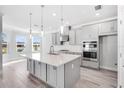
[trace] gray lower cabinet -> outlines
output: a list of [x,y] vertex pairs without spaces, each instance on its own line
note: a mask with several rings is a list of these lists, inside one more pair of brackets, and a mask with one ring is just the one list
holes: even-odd
[[53,66],[49,65],[47,65],[47,83],[53,87],[64,88],[64,65],[62,65],[58,67]]
[[41,70],[40,72],[41,63],[36,61],[35,62],[35,76],[39,78],[41,77]]
[[34,71],[34,61],[30,59],[27,59],[27,70],[32,74],[36,73]]
[[35,62],[35,76],[40,79],[44,81],[46,81],[46,64],[36,61]]
[[30,59],[27,59],[27,69],[29,72],[30,73],[36,77],[40,79],[45,82],[46,82],[46,64]]
[[80,77],[80,68],[81,58],[78,58],[67,63],[56,67],[57,66],[54,66],[40,62],[33,60],[29,58],[27,60],[27,69],[29,72],[30,73],[36,77],[47,83],[49,85],[53,87],[61,88],[68,87],[72,87]]
[[46,64],[42,63],[41,64],[40,68],[41,74],[41,75],[40,79],[46,82],[47,79],[46,74]]
[[80,77],[80,68],[81,62],[81,58],[80,58],[73,60],[73,61],[66,64],[65,65],[64,69],[65,71],[64,70],[65,76],[64,75],[65,82],[64,87],[69,88],[69,87],[73,87],[79,79]]
[[49,65],[47,65],[47,82],[48,84],[54,86],[52,87],[56,87],[57,83],[57,68],[53,66]]

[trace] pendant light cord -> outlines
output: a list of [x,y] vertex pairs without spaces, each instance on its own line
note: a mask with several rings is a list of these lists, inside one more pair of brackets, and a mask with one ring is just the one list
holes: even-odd
[[32,13],[29,13],[30,19],[30,36],[32,33],[32,23],[31,25],[32,19],[31,21],[32,17]]
[[63,25],[64,18],[63,17],[63,5],[61,5],[61,25]]
[[41,31],[45,30],[42,28],[44,28],[43,25],[43,20],[44,16],[43,18],[44,12],[44,8],[43,10],[44,6],[45,5],[41,5]]

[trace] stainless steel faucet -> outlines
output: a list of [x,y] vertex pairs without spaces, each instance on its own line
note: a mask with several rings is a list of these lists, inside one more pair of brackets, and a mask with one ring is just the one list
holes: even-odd
[[50,53],[54,53],[54,46],[52,44],[50,47]]

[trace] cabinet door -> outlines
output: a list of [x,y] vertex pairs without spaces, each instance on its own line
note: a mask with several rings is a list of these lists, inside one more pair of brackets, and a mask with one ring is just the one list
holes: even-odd
[[112,28],[113,22],[111,21],[109,22],[107,22],[101,23],[101,28],[100,33],[107,33],[112,32]]
[[97,41],[98,39],[98,34],[99,28],[99,24],[94,24],[96,25],[91,25],[90,28],[89,32],[90,31],[89,33],[91,35],[89,36],[90,40],[94,41],[92,40]]
[[75,43],[75,32],[76,31],[73,30],[69,31],[69,43],[70,45],[74,45]]
[[35,67],[34,68],[35,63],[34,65],[35,61],[33,60],[31,60],[30,65],[30,69],[31,67],[30,72],[30,73],[35,74],[34,70],[35,71],[34,69]]
[[52,33],[52,44],[55,45],[59,45],[60,43],[60,36],[59,32],[55,33]]
[[97,41],[98,40],[98,36],[99,26],[98,24],[95,25],[83,26],[82,29],[76,31],[76,44],[82,44],[83,41],[90,41],[94,40]]
[[27,69],[30,73],[31,71],[31,61],[33,60],[29,59],[27,61]]
[[81,30],[76,30],[76,44],[81,44],[82,42],[82,36],[83,38],[82,34],[83,35]]
[[41,80],[46,81],[46,64],[42,63],[41,62],[40,69],[40,76]]
[[55,45],[56,45],[57,41],[56,43],[56,33],[52,33],[52,44]]
[[77,44],[81,45],[83,42],[84,41],[89,40],[90,33],[88,29],[90,29],[86,26],[84,27],[83,27],[80,29],[76,31],[76,44]]
[[100,33],[108,33],[117,32],[117,20],[114,20],[112,21],[101,23]]
[[35,76],[39,78],[40,78],[40,67],[41,63],[37,61],[35,61]]
[[57,83],[57,68],[53,66],[47,65],[47,83],[52,86],[55,87],[56,87]]
[[57,45],[60,45],[60,33],[58,31],[56,34],[56,39]]
[[34,74],[34,61],[30,59],[28,59],[27,64],[27,69],[30,73]]

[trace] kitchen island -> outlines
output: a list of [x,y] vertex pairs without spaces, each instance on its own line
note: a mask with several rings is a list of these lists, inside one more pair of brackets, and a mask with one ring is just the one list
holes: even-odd
[[20,55],[22,56],[26,58],[27,58],[27,69],[29,72],[31,74],[37,78],[43,81],[49,85],[53,87],[62,88],[64,88],[73,87],[75,84],[80,78],[80,72],[81,56],[79,55],[63,54],[64,53],[55,54],[57,55],[48,54],[41,56],[40,53],[35,53],[28,55],[24,54]]

